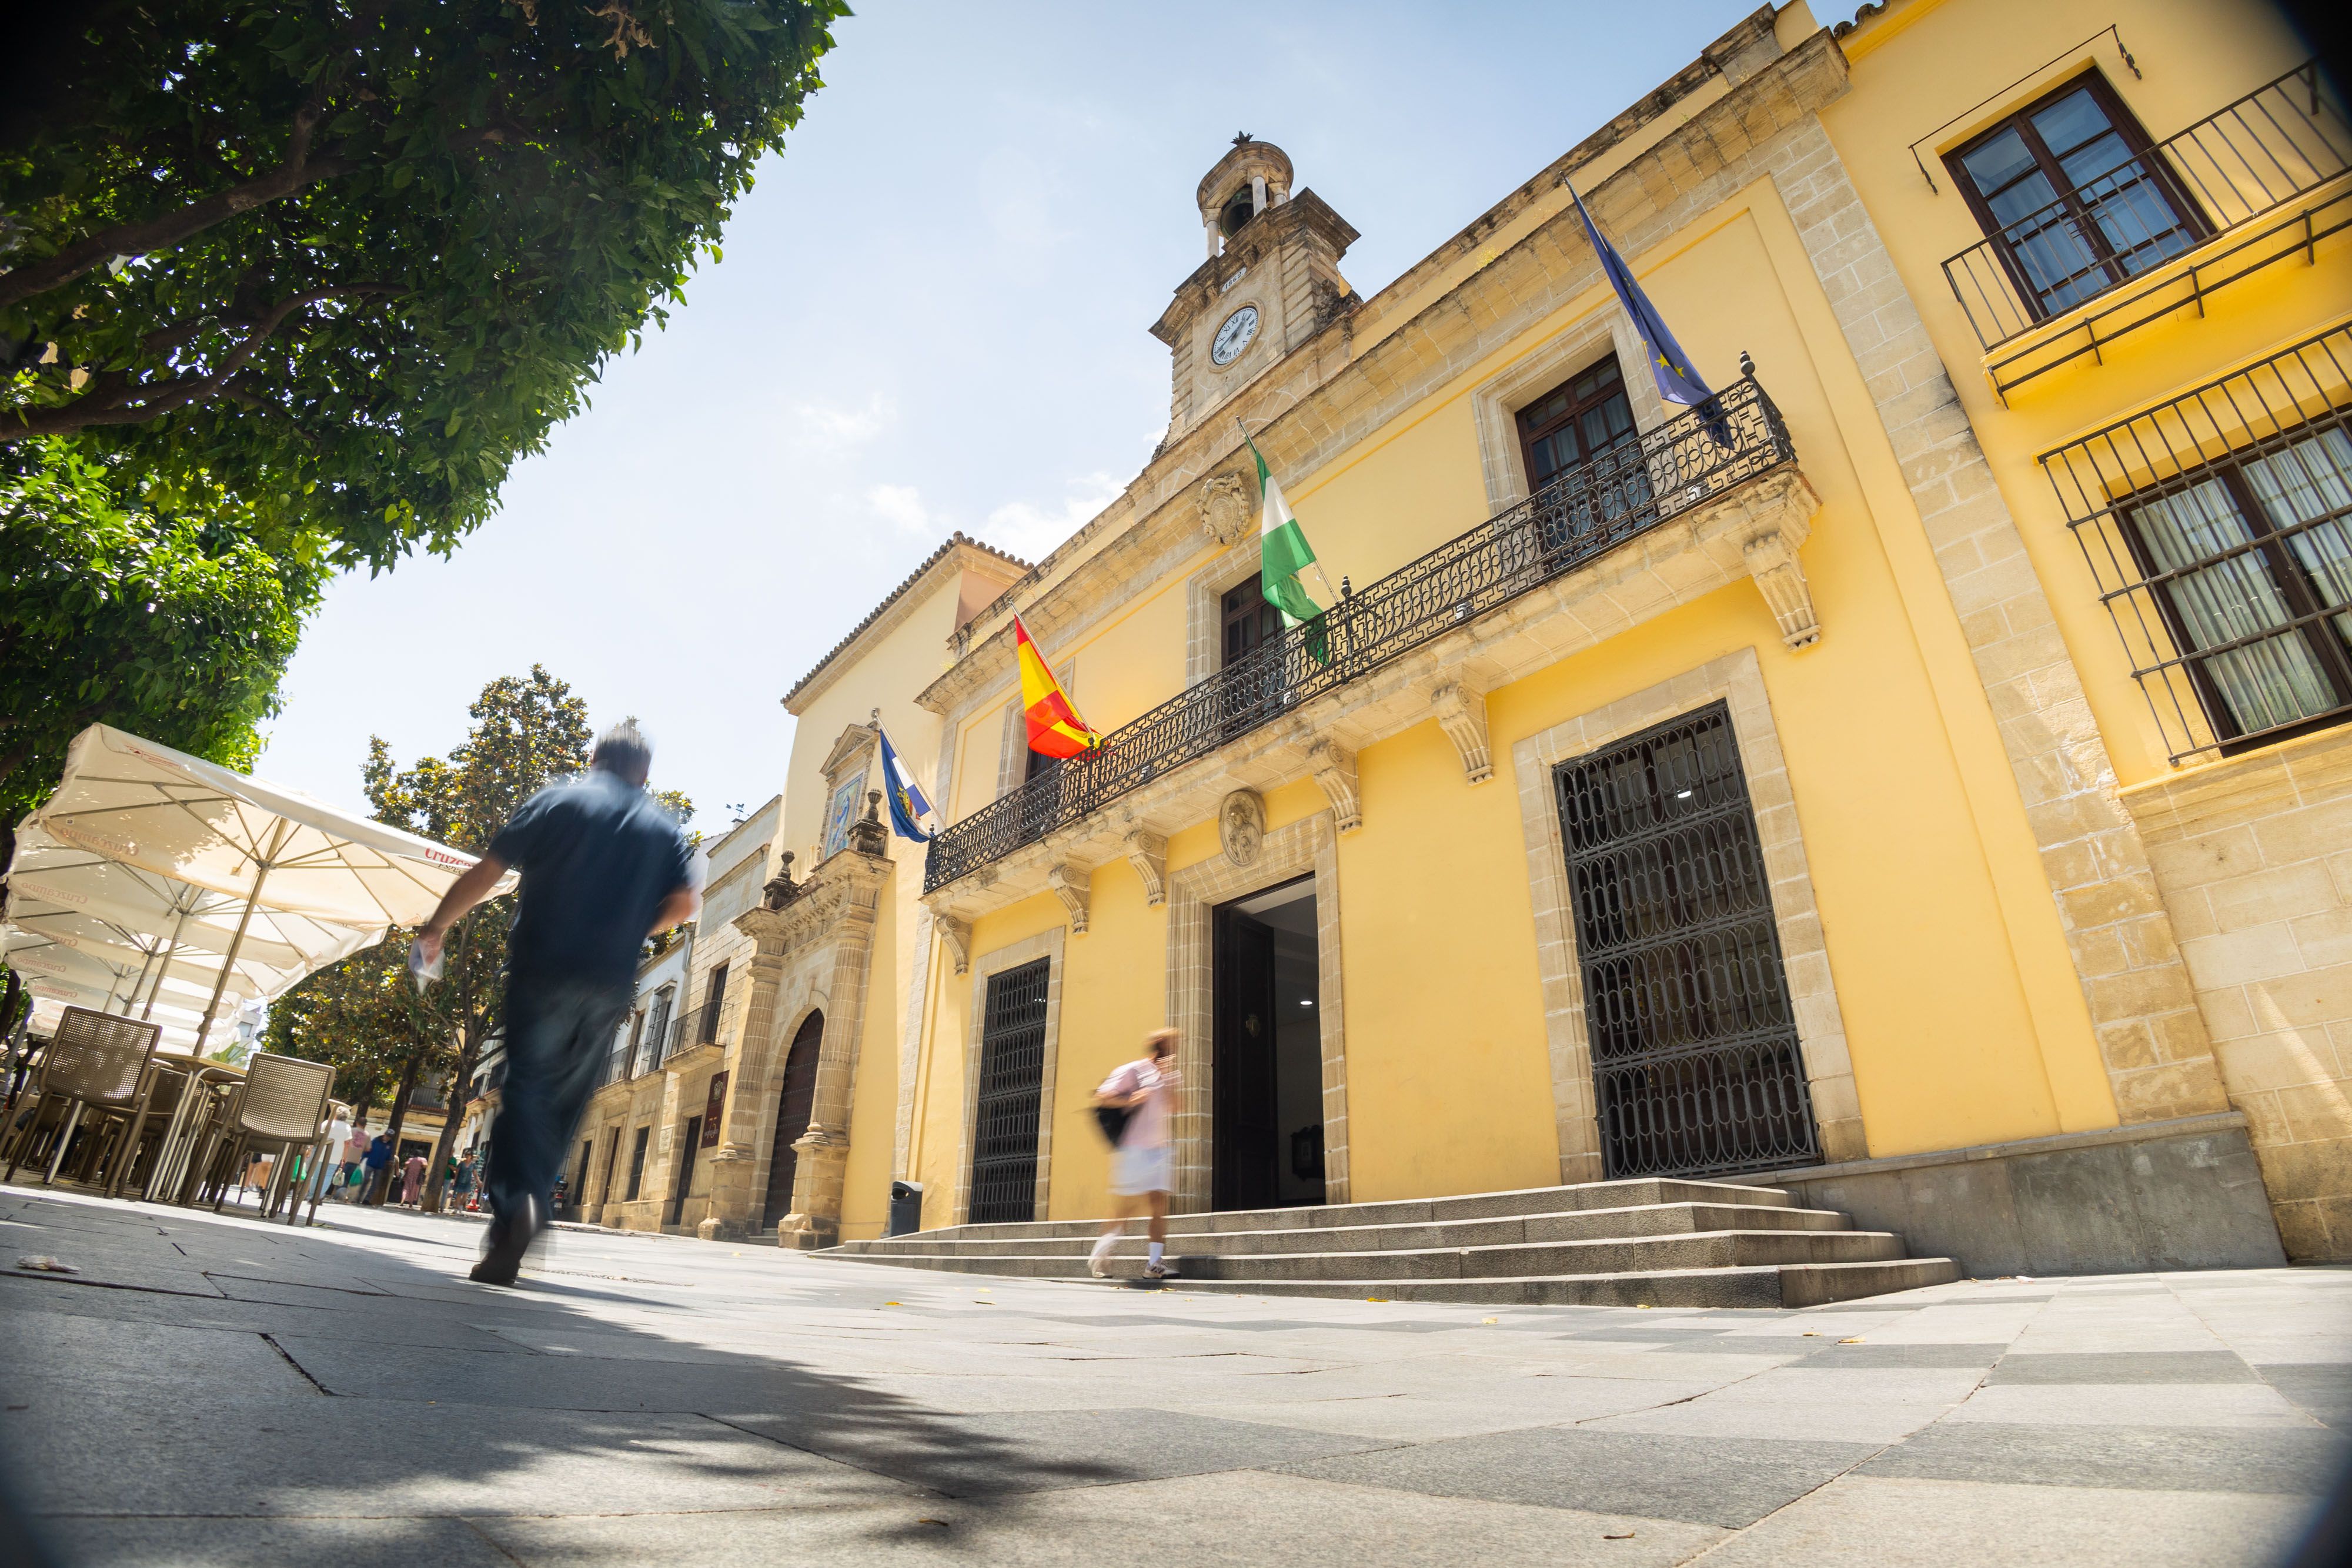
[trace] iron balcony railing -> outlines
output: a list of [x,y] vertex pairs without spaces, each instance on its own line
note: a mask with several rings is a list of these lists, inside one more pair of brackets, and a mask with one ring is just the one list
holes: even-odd
[[943,831],[930,842],[924,890],[934,891],[1167,774],[1621,545],[1661,522],[1794,459],[1782,416],[1750,373],[1701,406],[1567,470],[1536,495],[1378,581],[1347,595],[1327,613],[1273,640],[1108,735],[1095,751],[1038,776]]
[[2212,758],[2352,719],[2352,325],[2339,325],[2283,351],[2040,456],[2174,765]]
[[[2048,319],[2095,299],[2212,236],[2273,211],[2352,167],[2352,131],[2342,102],[2314,63],[2306,63],[1946,260],[1944,274],[1986,350],[1994,350]],[[2207,287],[2242,276],[2243,265]],[[2191,303],[2195,287],[2178,302]]]

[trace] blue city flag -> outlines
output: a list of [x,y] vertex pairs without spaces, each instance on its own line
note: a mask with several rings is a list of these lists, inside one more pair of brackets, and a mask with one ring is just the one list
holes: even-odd
[[1610,282],[1648,350],[1653,375],[1662,400],[1685,406],[1696,406],[1713,396],[1617,251],[1598,229],[1571,184],[1571,198]]
[[887,796],[893,827],[898,835],[918,841],[928,841],[933,835],[923,828],[920,821],[931,813],[931,807],[887,738],[878,727]]

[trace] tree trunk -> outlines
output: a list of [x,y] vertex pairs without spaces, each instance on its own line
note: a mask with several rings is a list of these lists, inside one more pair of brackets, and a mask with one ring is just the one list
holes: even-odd
[[443,1126],[428,1165],[426,1181],[421,1202],[425,1212],[436,1212],[440,1210],[449,1153],[463,1120],[463,1088],[468,1083],[479,1052],[481,1030],[478,1024],[470,1024],[463,1032],[463,1043],[447,1096]]
[[373,1206],[383,1207],[394,1181],[397,1180],[401,1163],[399,1155],[400,1134],[415,1084],[427,1052],[421,1047],[409,1060],[395,1093],[392,1118],[385,1134],[392,1155],[385,1167],[383,1186],[372,1194]]

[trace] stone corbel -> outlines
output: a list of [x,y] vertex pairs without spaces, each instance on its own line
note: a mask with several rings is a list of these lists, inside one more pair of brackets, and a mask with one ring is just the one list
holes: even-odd
[[1468,784],[1475,785],[1489,780],[1494,773],[1489,745],[1486,691],[1458,680],[1438,685],[1432,694],[1432,706],[1441,728],[1458,751]]
[[1330,803],[1336,830],[1343,833],[1358,829],[1363,822],[1355,753],[1327,738],[1316,740],[1307,749],[1307,760],[1315,779]]
[[1784,517],[1749,538],[1742,545],[1743,560],[1777,622],[1785,645],[1792,650],[1809,647],[1820,639],[1822,629],[1797,553],[1810,532],[1804,521]]
[[959,976],[968,973],[971,928],[967,923],[944,915],[935,915],[934,919],[935,927],[947,944],[953,958],[954,971]]
[[1166,842],[1165,837],[1140,828],[1129,831],[1124,841],[1125,854],[1142,882],[1146,895],[1147,907],[1159,907],[1164,904],[1166,895],[1165,855]]
[[1090,895],[1091,872],[1063,863],[1051,866],[1047,874],[1048,883],[1068,912],[1069,929],[1073,935],[1084,935],[1088,929],[1088,909]]

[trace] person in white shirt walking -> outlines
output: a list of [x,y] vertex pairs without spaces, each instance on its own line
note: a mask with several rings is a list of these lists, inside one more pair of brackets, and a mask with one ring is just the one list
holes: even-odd
[[1119,1067],[1102,1084],[1095,1096],[1097,1105],[1129,1113],[1112,1151],[1110,1189],[1118,1200],[1114,1217],[1107,1222],[1088,1260],[1091,1274],[1107,1278],[1108,1260],[1128,1220],[1139,1207],[1149,1213],[1149,1253],[1145,1274],[1155,1281],[1175,1277],[1165,1260],[1166,1223],[1172,1181],[1171,1123],[1180,1079],[1174,1063],[1179,1030],[1161,1028],[1146,1038],[1147,1055]]

